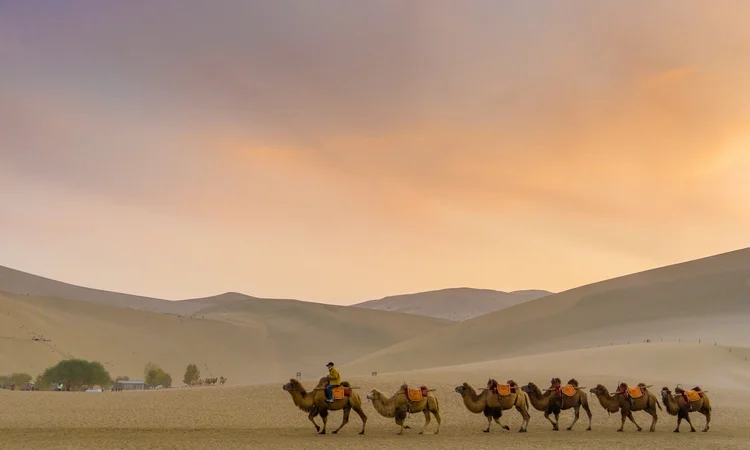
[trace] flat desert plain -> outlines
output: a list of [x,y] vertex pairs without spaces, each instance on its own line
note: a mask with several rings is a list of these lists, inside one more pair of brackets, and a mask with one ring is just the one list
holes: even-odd
[[[750,444],[750,363],[743,359],[748,350],[686,344],[640,344],[564,352],[450,367],[350,379],[358,387],[368,419],[365,436],[360,436],[361,420],[353,413],[349,423],[336,436],[330,432],[341,423],[342,412],[332,412],[329,422],[329,434],[318,436],[305,414],[296,408],[280,383],[248,386],[188,388],[141,392],[95,393],[20,392],[0,391],[2,430],[0,434],[0,449],[48,448],[115,449],[172,448],[176,449],[249,448],[393,448],[497,448],[537,449],[552,446],[558,449],[613,449],[617,448],[664,449],[704,448],[745,449]],[[705,385],[714,408],[710,432],[700,432],[706,422],[701,414],[691,413],[697,432],[692,434],[684,421],[680,435],[673,433],[677,419],[660,410],[656,433],[647,432],[652,418],[644,412],[635,413],[636,421],[645,429],[640,433],[627,421],[623,433],[615,432],[620,423],[619,414],[608,415],[595,398],[590,395],[593,431],[586,431],[587,421],[584,413],[572,431],[564,430],[573,420],[572,410],[561,413],[561,431],[554,432],[541,413],[532,409],[528,433],[517,433],[521,423],[519,412],[508,410],[501,419],[512,428],[507,432],[493,423],[490,434],[482,432],[487,420],[481,415],[468,412],[454,388],[465,381],[479,388],[491,376],[503,380],[511,378],[521,383],[532,381],[542,385],[553,376],[576,377],[587,388],[601,382],[613,389],[618,381],[653,384],[652,391],[657,395],[662,385],[673,388],[677,381],[688,383],[691,378],[706,379],[716,371],[722,372],[713,384]],[[423,436],[418,433],[424,421],[423,414],[413,414],[406,421],[413,428],[400,437],[393,420],[379,416],[365,396],[372,387],[391,394],[403,382],[428,385],[439,399],[442,424],[439,435],[433,434],[437,425],[434,418]],[[672,365],[659,364],[666,358],[675,358]],[[686,373],[691,366],[699,369],[690,375]],[[306,386],[313,386],[313,380],[302,380]],[[565,370],[554,369],[564,364]]]
[[[179,387],[187,363],[198,363],[204,376],[228,376],[227,386],[164,389],[141,392],[25,392],[0,390],[0,449],[221,449],[410,448],[623,449],[750,449],[750,249],[730,253],[608,280],[547,296],[459,322],[401,313],[231,295],[172,304],[146,299],[130,304],[128,295],[89,291],[6,271],[0,282],[0,373],[25,372],[35,374],[67,357],[101,361],[113,376],[142,377],[143,364],[154,360],[171,373]],[[683,422],[681,434],[673,433],[677,419],[660,409],[655,433],[648,432],[652,417],[642,412],[633,413],[643,432],[628,421],[620,434],[620,415],[607,413],[590,393],[593,431],[588,431],[584,412],[572,431],[564,430],[573,420],[572,410],[561,413],[561,431],[553,431],[541,412],[531,409],[528,433],[518,433],[522,419],[515,409],[502,415],[511,432],[493,424],[490,433],[482,432],[488,421],[480,414],[469,413],[454,388],[466,382],[479,389],[490,377],[502,382],[511,379],[522,385],[531,381],[546,389],[552,377],[576,378],[586,391],[600,383],[613,391],[618,382],[648,384],[661,403],[661,387],[699,386],[708,392],[713,408],[710,431],[703,433],[705,417],[691,412],[696,434]],[[300,370],[308,390],[315,385],[329,360],[335,360],[344,379],[356,386],[368,418],[365,435],[360,437],[361,421],[355,413],[337,436],[329,433],[341,423],[343,412],[331,412],[327,436],[317,435],[305,412],[300,411],[281,387]],[[438,436],[434,418],[422,436],[418,435],[425,416],[416,413],[406,420],[412,428],[400,437],[394,420],[380,416],[365,395],[373,388],[392,394],[404,383],[430,386],[439,400],[442,425]]]

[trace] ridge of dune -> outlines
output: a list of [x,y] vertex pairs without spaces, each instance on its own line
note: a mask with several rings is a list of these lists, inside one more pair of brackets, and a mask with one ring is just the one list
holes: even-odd
[[486,289],[462,288],[451,288],[408,294],[395,295],[354,304],[353,307],[402,312],[412,314],[458,321],[463,321],[551,294],[551,292],[540,290],[524,290],[508,292]]
[[140,378],[146,362],[155,362],[171,373],[178,387],[187,364],[196,363],[205,376],[226,376],[231,384],[270,382],[295,376],[298,371],[307,374],[324,374],[326,361],[333,360],[341,364],[383,347],[448,324],[445,320],[396,313],[292,301],[253,299],[231,296],[199,313],[189,316],[140,310],[75,300],[26,295],[0,294],[0,373],[23,372],[36,374],[64,359],[75,357],[101,361],[114,377],[122,375]]
[[637,342],[647,340],[697,340],[744,345],[750,344],[750,331],[746,326],[750,318],[750,248],[747,248],[606,280],[533,300],[424,334],[382,349],[348,364],[344,369],[357,373],[402,371],[476,362],[546,352],[552,347],[567,350],[614,343]]

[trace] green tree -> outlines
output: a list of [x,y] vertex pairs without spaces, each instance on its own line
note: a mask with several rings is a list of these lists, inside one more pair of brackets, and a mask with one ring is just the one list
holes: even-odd
[[41,378],[42,383],[46,385],[61,382],[65,383],[70,382],[75,389],[84,386],[100,385],[105,386],[112,384],[110,375],[100,362],[94,361],[91,362],[83,359],[70,359],[61,361],[56,365],[45,370]]
[[31,375],[24,373],[13,373],[9,375],[0,376],[0,385],[5,385],[7,388],[11,383],[15,383],[16,387],[19,388],[26,386],[32,379]]
[[186,369],[186,371],[183,379],[183,383],[190,386],[192,382],[200,379],[200,371],[195,364],[189,364]]
[[172,383],[171,375],[166,372],[160,367],[154,363],[148,362],[144,368],[144,380],[146,384],[153,387],[160,385],[164,387],[171,387]]

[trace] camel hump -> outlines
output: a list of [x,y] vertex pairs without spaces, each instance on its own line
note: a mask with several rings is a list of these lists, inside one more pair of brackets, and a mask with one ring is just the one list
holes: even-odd
[[695,386],[692,390],[696,392],[702,392],[702,390],[699,386]]
[[579,385],[578,381],[574,378],[573,378],[568,381],[568,384],[573,386],[578,387]]
[[351,386],[350,382],[346,381],[342,381],[341,384],[341,386],[348,388],[352,387]]

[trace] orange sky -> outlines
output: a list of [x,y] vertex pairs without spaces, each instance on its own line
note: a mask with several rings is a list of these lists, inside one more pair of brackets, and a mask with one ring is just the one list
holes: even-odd
[[227,0],[217,9],[200,1],[106,4],[78,0],[43,9],[22,1],[1,4],[0,10],[0,157],[0,264],[79,284],[169,298],[194,297],[228,291],[344,304],[400,293],[463,285],[504,290],[538,288],[558,291],[601,279],[748,246],[750,219],[750,58],[750,2],[636,1],[620,5],[596,1],[404,2],[282,1],[265,4]]

